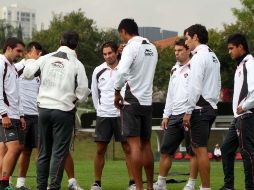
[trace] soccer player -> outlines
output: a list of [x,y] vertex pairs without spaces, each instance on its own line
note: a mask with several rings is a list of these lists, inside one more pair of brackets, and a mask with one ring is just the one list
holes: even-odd
[[199,24],[195,24],[184,30],[184,34],[186,38],[186,44],[192,52],[193,56],[190,62],[190,71],[187,95],[188,94],[186,106],[186,111],[183,120],[183,125],[189,129],[192,148],[196,156],[197,160],[198,169],[202,183],[200,189],[203,190],[210,190],[210,165],[208,157],[207,146],[211,127],[216,117],[217,104],[219,100],[219,95],[221,86],[220,69],[220,63],[214,52],[205,44],[208,42],[208,33],[205,27]]
[[222,159],[224,175],[224,185],[221,190],[234,190],[234,163],[235,153],[240,144],[240,149],[243,160],[244,165],[245,181],[245,189],[247,190],[254,189],[254,177],[253,179],[254,171],[253,172],[254,164],[254,131],[253,127],[254,123],[254,77],[253,79],[254,71],[254,57],[250,54],[247,41],[244,35],[237,33],[228,37],[227,43],[228,45],[228,52],[232,59],[236,61],[237,67],[234,78],[233,110],[234,118],[224,141],[221,148],[222,152]]
[[37,100],[39,109],[39,116],[38,120],[39,132],[39,153],[37,163],[37,189],[42,190],[47,189],[48,183],[48,179],[49,173],[51,180],[48,188],[56,190],[61,189],[61,184],[65,162],[68,153],[74,125],[75,107],[75,101],[84,101],[89,94],[88,83],[84,66],[77,58],[75,50],[78,44],[79,36],[75,31],[65,31],[62,35],[60,42],[61,45],[57,51],[46,55],[40,58],[32,64],[27,64],[24,70],[24,77],[31,80],[38,73],[40,73],[41,79],[41,83]]
[[187,152],[191,155],[190,164],[190,176],[188,182],[184,188],[184,190],[195,190],[195,183],[197,176],[197,166],[196,159],[192,151],[191,151],[189,135],[185,130],[182,125],[182,120],[186,109],[187,93],[188,80],[190,69],[189,61],[190,59],[190,51],[187,45],[185,45],[185,39],[178,39],[175,43],[175,56],[177,61],[175,65],[171,70],[171,74],[168,89],[166,103],[163,116],[163,119],[161,124],[161,128],[164,129],[164,133],[161,145],[160,166],[160,170],[157,182],[154,185],[154,190],[166,190],[166,178],[171,167],[174,154],[182,141],[185,137],[186,142]]
[[[152,94],[154,74],[158,58],[158,54],[154,45],[147,39],[139,36],[138,31],[138,27],[136,23],[133,19],[123,19],[118,26],[118,30],[121,38],[126,45],[123,49],[121,59],[118,66],[117,75],[114,87],[115,89],[115,106],[119,109],[121,109],[122,125],[123,134],[127,136],[127,140],[130,147],[131,172],[132,172],[135,182],[137,190],[143,190],[142,175],[142,169],[144,166],[147,178],[147,189],[152,190],[153,188],[153,174],[154,170],[153,159],[153,155],[150,142],[152,122],[151,124],[152,116]],[[124,100],[121,94],[121,90],[126,85]]]
[[[101,50],[105,62],[95,68],[92,78],[92,86],[91,84],[92,96],[93,102],[96,109],[97,115],[95,133],[95,140],[97,147],[94,163],[95,181],[90,190],[101,190],[101,180],[102,172],[105,162],[105,155],[107,148],[108,144],[114,134],[115,140],[121,142],[123,150],[126,156],[126,161],[128,170],[130,175],[128,158],[129,152],[129,147],[127,143],[127,139],[122,135],[121,126],[120,113],[114,105],[114,83],[116,79],[116,74],[118,67],[118,46],[113,42],[107,42],[102,45]],[[134,181],[130,179],[129,187],[134,186]]]
[[4,189],[9,187],[9,179],[12,174],[16,164],[18,158],[22,149],[22,145],[20,144],[19,133],[20,130],[25,129],[26,124],[25,123],[22,104],[19,94],[18,83],[18,74],[14,66],[14,62],[19,58],[23,56],[24,44],[21,40],[11,37],[6,40],[3,49],[3,55],[0,55],[0,112],[1,116],[0,131],[0,170],[1,176],[0,185],[0,189]]

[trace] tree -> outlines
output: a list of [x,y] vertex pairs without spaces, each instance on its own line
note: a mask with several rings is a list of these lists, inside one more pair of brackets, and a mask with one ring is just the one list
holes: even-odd
[[19,26],[17,30],[17,37],[18,39],[23,40],[23,34],[21,24],[19,24]]

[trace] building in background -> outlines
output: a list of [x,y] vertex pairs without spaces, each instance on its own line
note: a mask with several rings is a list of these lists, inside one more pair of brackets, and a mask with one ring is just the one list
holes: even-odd
[[32,33],[35,29],[36,31],[36,11],[33,9],[28,8],[21,6],[16,5],[18,4],[14,4],[9,6],[4,6],[0,7],[0,18],[2,21],[3,19],[5,23],[10,25],[15,29],[21,28],[22,29],[22,33],[23,39],[29,39],[32,37]]
[[175,31],[163,30],[161,28],[157,27],[139,27],[139,35],[143,37],[147,38],[152,42],[168,38],[173,37],[178,35],[178,32]]

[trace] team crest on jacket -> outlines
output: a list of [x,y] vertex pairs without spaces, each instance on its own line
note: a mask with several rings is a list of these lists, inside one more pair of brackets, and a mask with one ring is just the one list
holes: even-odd
[[241,70],[238,74],[239,78],[241,75]]
[[185,73],[184,76],[186,79],[188,77],[188,73]]

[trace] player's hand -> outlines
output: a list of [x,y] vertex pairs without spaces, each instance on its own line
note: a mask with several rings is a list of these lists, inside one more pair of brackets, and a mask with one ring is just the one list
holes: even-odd
[[186,112],[183,118],[183,124],[184,128],[189,128],[190,126],[190,124],[191,114],[186,114]]
[[127,44],[120,44],[119,48],[118,48],[117,52],[121,55],[123,50],[126,45]]
[[243,106],[239,106],[237,109],[237,114],[241,114],[241,113],[245,112],[242,107]]
[[169,119],[170,118],[163,118],[162,122],[161,123],[161,128],[165,130],[166,128],[167,130]]
[[26,126],[26,123],[24,118],[22,116],[20,119],[20,126],[21,130],[25,130]]
[[120,93],[120,91],[116,90],[115,90],[115,97],[114,104],[116,108],[120,109],[123,105],[123,99]]
[[11,127],[12,124],[10,118],[7,116],[3,117],[2,118],[2,125],[4,128],[8,128]]

